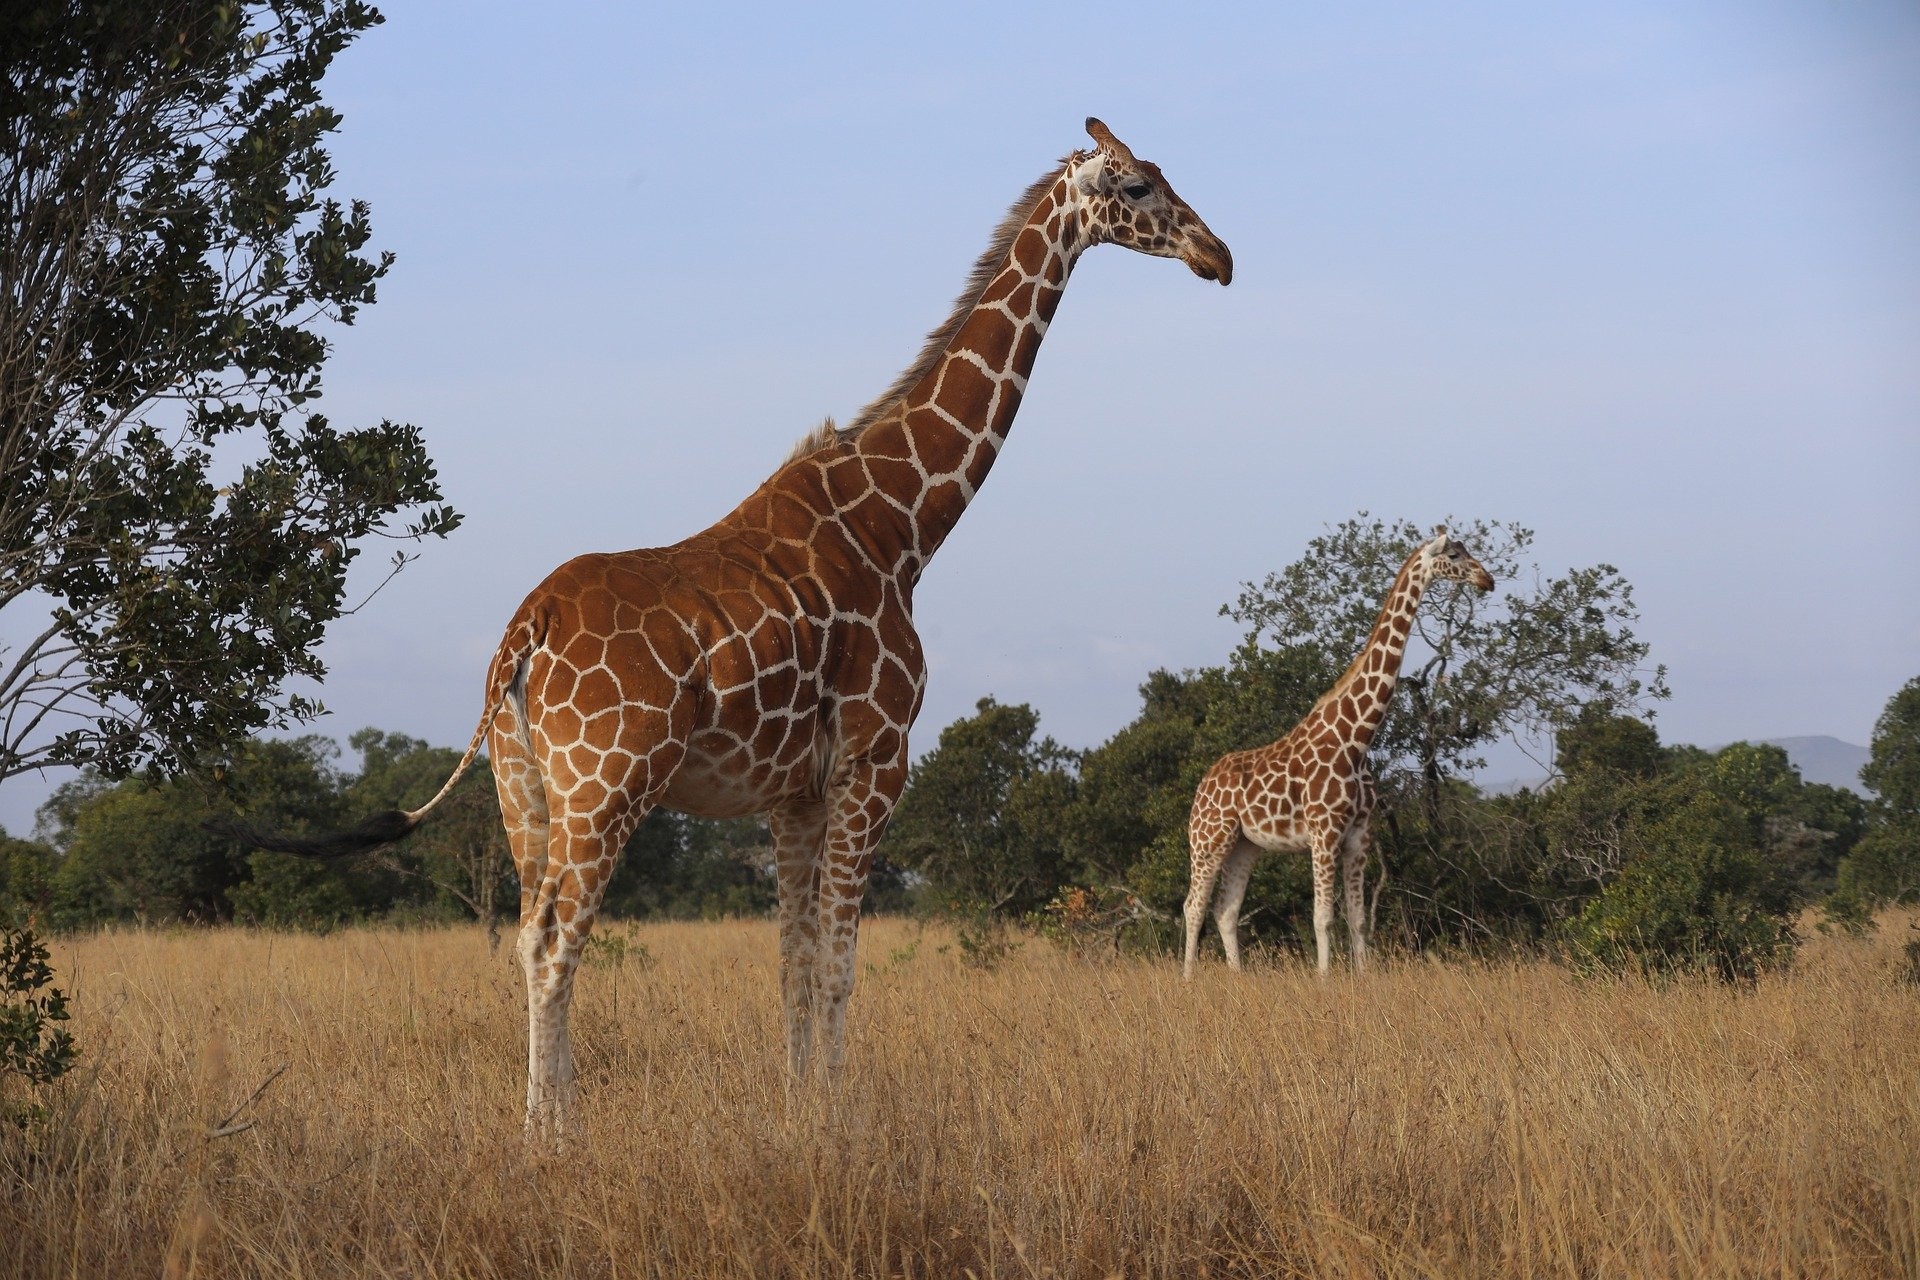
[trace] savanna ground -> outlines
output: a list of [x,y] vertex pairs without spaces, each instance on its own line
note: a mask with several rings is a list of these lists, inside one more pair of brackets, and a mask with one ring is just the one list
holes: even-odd
[[1172,960],[1082,959],[1031,938],[988,973],[965,967],[951,934],[884,919],[866,927],[845,1076],[829,1097],[784,1103],[772,926],[758,923],[658,925],[621,929],[582,976],[573,1016],[583,1122],[562,1156],[529,1153],[521,1139],[524,1056],[521,988],[506,947],[490,958],[478,930],[352,930],[321,937],[227,931],[113,932],[58,942],[54,953],[85,1054],[46,1125],[0,1142],[0,1271],[7,1276],[1548,1276],[1920,1276],[1920,991],[1904,974],[1914,919],[1890,914],[1871,938],[1813,937],[1790,972],[1741,991],[1705,984],[1583,980],[1546,963],[1400,963],[1323,984],[1292,960],[1230,976],[1216,957],[1190,987]]

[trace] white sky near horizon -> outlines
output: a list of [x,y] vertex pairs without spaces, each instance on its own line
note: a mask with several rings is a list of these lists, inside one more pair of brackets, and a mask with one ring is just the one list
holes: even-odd
[[[345,53],[324,82],[345,123],[333,146],[339,195],[371,201],[376,245],[399,257],[377,304],[334,338],[322,408],[341,426],[392,418],[421,426],[462,525],[329,636],[322,731],[340,739],[368,724],[454,746],[473,731],[487,659],[519,598],[571,554],[677,541],[730,511],[823,415],[850,416],[914,357],[1011,199],[1074,147],[1091,113],[1152,161],[1234,251],[1236,281],[1225,291],[1174,263],[1101,247],[1081,259],[995,473],[923,579],[916,605],[932,673],[915,749],[986,694],[1038,708],[1043,732],[1092,747],[1132,718],[1147,671],[1222,662],[1239,633],[1216,609],[1344,517],[1519,520],[1548,573],[1606,561],[1635,584],[1640,624],[1675,693],[1656,720],[1664,740],[1701,743],[1816,733],[1865,744],[1884,701],[1920,667],[1920,56],[1920,5],[1757,0],[1558,6],[1513,4],[832,6],[528,6],[389,0],[387,20]],[[25,833],[52,777],[7,783],[0,825]]]

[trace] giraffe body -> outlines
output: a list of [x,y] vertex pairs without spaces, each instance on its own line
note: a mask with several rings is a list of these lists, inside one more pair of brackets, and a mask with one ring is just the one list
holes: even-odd
[[1441,529],[1406,560],[1383,604],[1365,646],[1341,677],[1289,733],[1270,745],[1228,754],[1210,768],[1197,787],[1189,820],[1190,886],[1185,905],[1185,977],[1193,976],[1201,928],[1211,901],[1230,968],[1241,968],[1237,931],[1239,912],[1256,857],[1262,852],[1307,853],[1312,858],[1317,966],[1323,976],[1330,968],[1329,940],[1336,874],[1343,878],[1350,958],[1356,970],[1364,966],[1367,947],[1364,881],[1375,787],[1366,763],[1367,750],[1390,703],[1418,603],[1428,584],[1437,578],[1469,582],[1488,591],[1494,582],[1479,563]]
[[460,766],[436,798],[412,813],[375,815],[354,831],[312,841],[252,836],[263,845],[324,856],[356,851],[403,835],[436,805],[487,741],[522,892],[519,945],[529,1004],[528,1130],[558,1133],[575,1089],[566,1017],[581,952],[621,847],[656,804],[704,817],[766,813],[775,848],[780,908],[780,976],[791,1084],[805,1079],[817,1050],[831,1069],[840,1058],[862,896],[874,850],[908,777],[908,731],[921,705],[927,669],[911,616],[916,581],[991,469],[1017,409],[1036,354],[1078,255],[1105,241],[1184,261],[1205,280],[1231,281],[1231,254],[1159,174],[1090,118],[1096,150],[1075,152],[1021,196],[999,228],[948,322],[931,335],[918,361],[843,430],[824,423],[742,504],[712,527],[671,547],[581,556],[557,568],[517,609],[488,670],[484,716]]

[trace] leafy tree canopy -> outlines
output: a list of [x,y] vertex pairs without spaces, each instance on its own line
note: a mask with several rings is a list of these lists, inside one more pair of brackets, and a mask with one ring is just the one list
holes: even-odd
[[1036,739],[1039,715],[1025,704],[1007,705],[988,698],[979,701],[975,714],[944,728],[937,746],[912,768],[907,789],[890,825],[885,850],[891,859],[920,873],[949,905],[1021,914],[1041,908],[1061,882],[1061,820],[1072,795],[1072,755],[1049,738]]
[[1860,915],[1880,904],[1920,902],[1920,677],[1916,677],[1892,695],[1877,722],[1871,741],[1869,763],[1861,769],[1861,778],[1878,796],[1868,816],[1868,829],[1838,868],[1835,908],[1842,914]]
[[0,29],[0,603],[15,645],[0,660],[0,779],[49,763],[90,765],[109,777],[149,764],[165,772],[231,752],[255,729],[308,719],[318,706],[284,689],[289,677],[324,674],[314,651],[327,624],[344,611],[347,572],[368,538],[443,535],[456,525],[416,429],[391,423],[343,432],[311,410],[328,348],[319,325],[352,322],[392,260],[368,255],[369,209],[326,196],[335,176],[325,145],[341,118],[321,100],[320,82],[336,54],[381,17],[361,0],[14,0]]
[[1892,814],[1905,819],[1920,819],[1920,677],[1914,677],[1892,696],[1878,719],[1871,739],[1869,763],[1862,768],[1860,777]]

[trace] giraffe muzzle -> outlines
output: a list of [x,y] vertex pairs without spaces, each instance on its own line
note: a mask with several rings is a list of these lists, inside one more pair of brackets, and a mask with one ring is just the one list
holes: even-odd
[[1217,281],[1224,286],[1231,284],[1233,273],[1232,255],[1223,242],[1209,235],[1199,241],[1193,249],[1182,258],[1194,273],[1204,280]]

